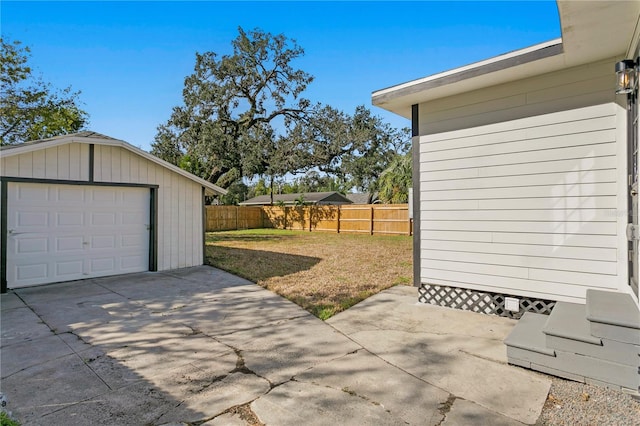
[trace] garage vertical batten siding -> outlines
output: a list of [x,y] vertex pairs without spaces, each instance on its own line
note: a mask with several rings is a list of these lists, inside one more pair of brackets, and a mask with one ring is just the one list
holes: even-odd
[[158,270],[167,270],[202,264],[202,232],[192,232],[197,228],[192,225],[202,223],[201,192],[201,185],[119,147],[115,146],[95,145],[96,167],[94,178],[96,182],[105,181],[136,181],[140,183],[158,185],[158,222],[157,226],[159,251],[158,256]]

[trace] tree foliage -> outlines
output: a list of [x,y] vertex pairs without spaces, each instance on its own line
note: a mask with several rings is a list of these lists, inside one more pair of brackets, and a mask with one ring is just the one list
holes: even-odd
[[377,184],[377,179],[395,156],[407,152],[410,142],[408,129],[396,129],[384,122],[363,106],[358,106],[352,116],[329,106],[317,105],[310,113],[308,120],[298,124],[292,131],[290,137],[296,146],[302,148],[308,164],[327,174],[337,177],[339,181],[346,182],[360,191],[375,191]]
[[0,41],[0,145],[20,143],[78,131],[87,124],[88,114],[79,107],[79,92],[73,92],[70,87],[58,90],[34,75],[32,69],[29,65],[30,51],[28,47],[23,47],[19,41],[10,42],[3,38]]
[[205,164],[206,172],[202,177],[212,182],[222,184],[235,181],[224,177],[230,172],[234,175],[249,176],[274,173],[286,169],[289,158],[281,154],[287,150],[280,147],[286,143],[285,139],[276,135],[273,128],[276,122],[285,127],[303,116],[309,106],[309,101],[299,97],[313,79],[310,75],[294,67],[291,63],[304,53],[302,48],[282,35],[272,35],[257,29],[247,32],[239,27],[239,36],[232,42],[233,54],[220,56],[213,52],[197,53],[194,73],[186,78],[183,93],[183,105],[175,107],[168,122],[159,127],[151,152],[164,159],[176,163],[178,153],[187,154]]
[[408,150],[408,131],[394,129],[361,105],[351,115],[327,105],[312,103],[302,95],[313,79],[311,75],[295,67],[294,62],[304,54],[303,48],[283,35],[273,35],[258,29],[247,32],[239,27],[239,35],[232,42],[233,53],[221,56],[213,52],[197,53],[193,75],[186,76],[183,94],[183,104],[174,108],[168,122],[159,126],[152,148],[152,153],[174,164],[183,165],[203,178],[225,188],[243,178],[264,177],[266,193],[278,192],[274,186],[280,177],[314,171],[330,176],[338,182],[364,190],[373,190],[379,176],[394,156]]
[[408,190],[412,185],[412,156],[410,151],[406,154],[397,156],[392,160],[387,169],[382,172],[379,181],[379,198],[383,203],[408,203]]

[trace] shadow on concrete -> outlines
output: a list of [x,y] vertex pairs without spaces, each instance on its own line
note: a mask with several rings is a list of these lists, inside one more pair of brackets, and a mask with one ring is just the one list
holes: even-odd
[[[160,424],[180,422],[190,423],[208,420],[234,407],[251,401],[269,390],[268,380],[237,370],[242,358],[234,349],[196,330],[189,323],[206,325],[220,317],[211,313],[227,303],[226,316],[232,307],[225,292],[234,293],[234,288],[249,285],[243,280],[218,271],[221,283],[203,283],[198,279],[179,279],[168,274],[146,274],[90,280],[17,290],[2,296],[2,391],[10,400],[8,408],[22,424],[58,424],[73,425],[102,424]],[[175,304],[162,309],[161,305],[169,299],[191,303],[193,321],[170,315]],[[203,295],[209,295],[211,304],[200,304]],[[253,326],[263,318],[256,314],[252,322]],[[209,305],[210,310],[197,310],[204,305]],[[235,326],[227,322],[230,331]]]

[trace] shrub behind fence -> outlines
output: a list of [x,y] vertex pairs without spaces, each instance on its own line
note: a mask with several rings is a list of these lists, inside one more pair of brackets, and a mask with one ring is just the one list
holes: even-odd
[[386,234],[412,235],[412,222],[409,218],[408,205],[404,204],[388,205],[380,204],[373,205],[311,206],[265,206],[261,207],[247,206],[206,206],[206,231],[213,231],[268,228],[346,233]]

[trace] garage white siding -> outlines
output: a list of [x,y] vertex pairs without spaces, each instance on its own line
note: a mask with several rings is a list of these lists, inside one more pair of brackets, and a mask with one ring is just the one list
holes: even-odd
[[94,182],[131,182],[143,184],[158,185],[158,221],[157,226],[158,248],[158,271],[199,265],[203,262],[202,199],[202,186],[191,180],[118,146],[96,145],[94,151]]
[[618,289],[626,285],[626,257],[624,227],[626,222],[625,167],[626,156],[618,127],[620,108],[613,102],[492,124],[420,136],[420,267],[421,282],[556,300],[583,301],[587,288]]
[[[158,185],[157,200],[157,248],[157,270],[166,270],[199,265],[203,264],[202,197],[202,186],[197,183],[162,166],[119,146],[114,146],[95,144],[94,152],[93,182]],[[22,178],[89,181],[90,148],[88,143],[69,143],[26,153],[0,158],[1,175]]]
[[5,176],[40,179],[53,179],[87,181],[89,177],[89,145],[80,143],[71,143],[57,146],[18,155],[0,158],[0,173]]

